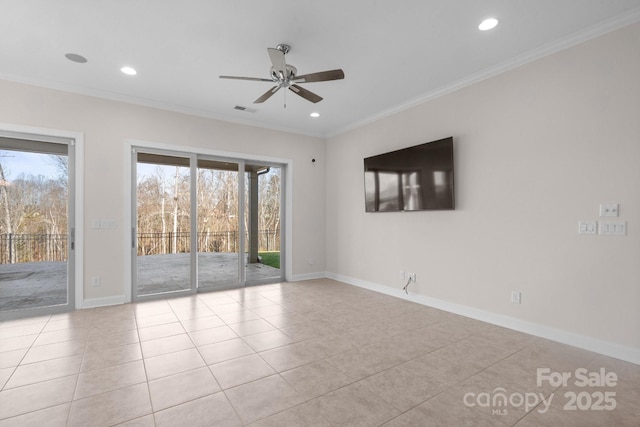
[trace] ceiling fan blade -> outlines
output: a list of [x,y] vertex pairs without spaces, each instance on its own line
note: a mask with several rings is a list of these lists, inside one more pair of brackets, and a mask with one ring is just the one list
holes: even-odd
[[312,92],[305,89],[304,88],[294,84],[294,85],[289,86],[289,89],[298,95],[309,101],[313,103],[316,103],[322,100],[323,98]]
[[342,69],[337,69],[320,72],[312,73],[304,75],[296,76],[293,81],[301,83],[317,82],[344,79],[344,73]]
[[285,59],[285,55],[283,51],[273,48],[268,48],[268,53],[274,69],[283,78],[287,78],[287,69]]
[[268,82],[272,82],[274,81],[270,79],[258,78],[251,77],[231,76],[219,76],[219,78],[226,79],[245,80],[253,81]]
[[254,101],[254,103],[262,103],[266,101],[268,99],[280,89],[280,86],[275,86],[266,92],[264,94]]

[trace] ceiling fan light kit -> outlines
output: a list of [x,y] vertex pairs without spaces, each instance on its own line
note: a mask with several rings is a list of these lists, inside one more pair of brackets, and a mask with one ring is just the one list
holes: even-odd
[[270,89],[254,101],[254,103],[263,103],[280,89],[288,89],[310,102],[315,103],[320,102],[323,98],[316,94],[298,85],[304,83],[328,81],[344,79],[344,73],[342,69],[337,69],[307,74],[298,76],[296,67],[285,62],[285,54],[289,52],[291,48],[288,44],[279,44],[274,48],[268,48],[267,51],[272,64],[270,71],[270,79],[250,77],[234,76],[219,76],[220,78],[227,79],[245,80],[275,83],[275,86]]

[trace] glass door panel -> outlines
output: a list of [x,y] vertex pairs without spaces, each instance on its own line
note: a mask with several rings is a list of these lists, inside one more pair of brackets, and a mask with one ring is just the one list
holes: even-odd
[[226,289],[240,286],[239,265],[239,206],[238,189],[239,167],[237,163],[199,158],[198,163],[197,205],[198,213],[197,224],[198,246],[198,290],[204,291]]
[[62,144],[0,138],[0,312],[6,312],[15,310],[72,305],[69,280],[70,246],[69,232],[71,228],[70,209],[69,146]]
[[282,279],[281,252],[281,231],[282,221],[281,214],[282,186],[282,167],[270,165],[249,164],[245,166],[245,217],[247,223],[246,228],[246,283],[261,283]]
[[191,177],[190,158],[163,154],[137,153],[136,174],[136,247],[135,296],[142,296],[192,290],[191,245]]

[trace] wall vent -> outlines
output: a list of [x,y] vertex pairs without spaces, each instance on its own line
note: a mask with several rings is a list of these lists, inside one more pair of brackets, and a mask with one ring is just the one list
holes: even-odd
[[237,105],[233,108],[236,110],[243,111],[251,113],[255,113],[256,111],[257,110],[253,109],[238,105]]

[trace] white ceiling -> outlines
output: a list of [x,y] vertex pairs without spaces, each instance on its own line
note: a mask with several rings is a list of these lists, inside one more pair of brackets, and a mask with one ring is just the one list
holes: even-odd
[[[413,104],[630,23],[640,21],[640,0],[275,0],[268,1],[230,0],[0,0],[0,78],[242,123],[318,136],[334,135]],[[293,46],[286,62],[297,67],[299,75],[342,67],[346,75],[345,80],[302,84],[325,99],[314,105],[289,91],[282,90],[262,105],[252,102],[271,87],[270,83],[218,79],[219,74],[269,78],[270,61],[266,49],[285,42]],[[501,24],[495,29],[484,33],[476,28],[485,17],[497,17]],[[83,65],[65,59],[67,53],[79,53],[89,60]],[[138,76],[127,76],[118,71],[124,64],[137,68]],[[252,108],[255,112],[233,110],[236,105]],[[320,112],[321,118],[309,118],[311,111]],[[287,109],[283,107],[286,91]]]

